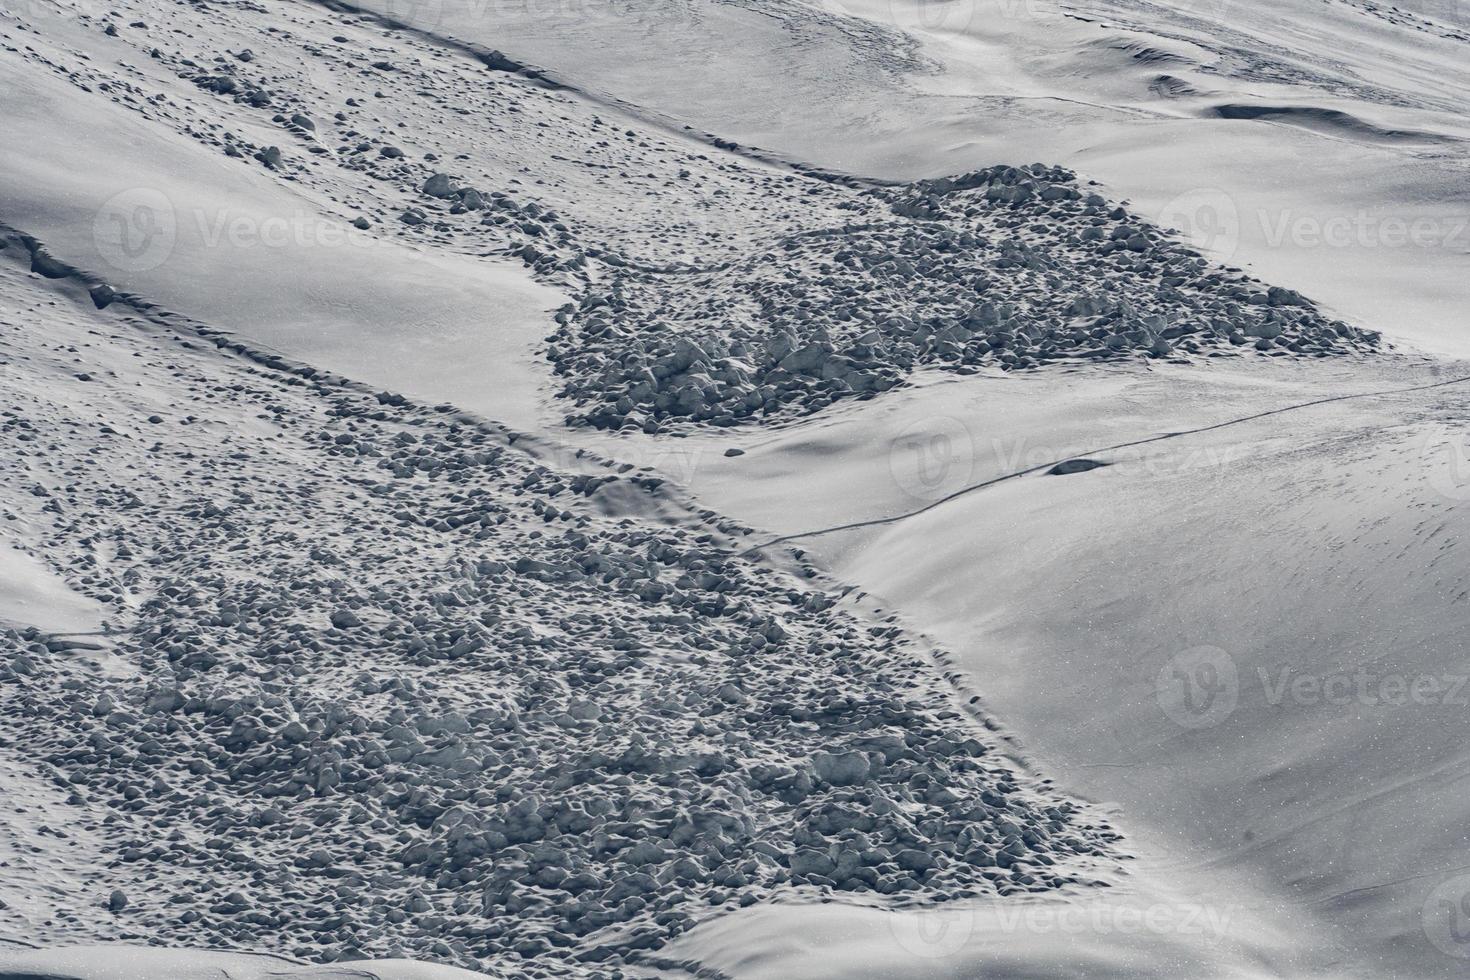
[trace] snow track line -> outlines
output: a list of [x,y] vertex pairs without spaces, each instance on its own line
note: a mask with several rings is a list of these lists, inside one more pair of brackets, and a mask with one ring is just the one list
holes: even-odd
[[1326,404],[1437,389],[1470,382],[1470,375],[1428,384],[1326,397],[1298,403],[1190,429],[1176,431],[1086,450],[1030,467],[1005,473],[960,489],[942,498],[914,510],[900,514],[780,536],[742,551],[740,557],[749,557],[760,551],[786,543],[845,531],[893,524],[927,513],[959,498],[998,484],[1050,469],[1066,461],[1217,430],[1299,410]]

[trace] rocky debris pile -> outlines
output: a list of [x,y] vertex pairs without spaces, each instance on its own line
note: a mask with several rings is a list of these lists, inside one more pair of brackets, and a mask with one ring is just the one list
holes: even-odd
[[[185,73],[196,86],[212,94],[229,96],[240,103],[256,108],[267,108],[272,106],[273,93],[270,89],[243,75],[236,74],[234,66],[220,56],[216,67],[221,73],[201,71],[195,73]],[[195,66],[186,65],[189,69]]]
[[1327,317],[1297,293],[1216,267],[1166,233],[1081,187],[1070,171],[1035,164],[1025,168],[998,166],[957,177],[867,192],[887,205],[888,219],[787,235],[727,265],[696,275],[671,275],[621,265],[557,315],[559,327],[548,354],[577,408],[569,423],[654,432],[688,421],[728,427],[749,419],[811,412],[842,398],[870,396],[893,387],[923,365],[958,370],[1034,368],[1060,360],[1210,356],[1240,350],[1282,355],[1316,356],[1374,349],[1379,337]]
[[112,609],[112,670],[35,632],[0,632],[0,748],[67,793],[72,832],[90,836],[110,859],[97,868],[90,907],[46,924],[44,942],[144,935],[161,944],[271,949],[315,960],[404,955],[534,977],[612,976],[704,917],[798,889],[906,904],[1087,886],[1115,869],[1117,836],[1104,820],[1014,767],[909,636],[837,606],[809,568],[798,575],[736,557],[739,529],[707,514],[676,526],[619,516],[618,494],[660,492],[638,471],[556,472],[515,447],[499,431],[441,412],[271,369],[194,340],[182,346],[163,322],[123,330],[84,296],[59,304],[43,281],[0,263],[0,352],[37,372],[35,390],[10,389],[0,475],[42,558],[68,573],[69,585]]
[[[521,202],[502,191],[482,191],[457,181],[448,174],[436,171],[420,188],[421,195],[441,201],[448,206],[448,215],[460,215],[470,212],[484,212],[479,220],[481,225],[513,232],[521,241],[511,252],[534,270],[546,276],[582,269],[586,263],[586,257],[576,246],[570,231],[555,212],[531,201]],[[427,220],[427,214],[420,209],[411,209],[421,216],[417,223]]]

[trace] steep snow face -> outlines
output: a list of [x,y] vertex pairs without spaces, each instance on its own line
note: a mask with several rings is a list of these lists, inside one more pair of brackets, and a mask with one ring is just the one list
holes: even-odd
[[[54,942],[147,934],[165,942],[282,947],[312,959],[398,952],[546,976],[624,965],[675,970],[654,948],[737,975],[904,974],[914,953],[944,970],[1159,975],[1451,974],[1459,964],[1456,861],[1455,726],[1444,713],[1458,670],[1457,473],[1433,475],[1463,416],[1455,388],[1256,416],[1306,399],[1434,383],[1437,366],[1401,358],[1296,359],[1371,342],[1297,294],[1203,261],[1146,220],[1177,225],[1214,259],[1246,261],[1400,338],[1452,350],[1465,288],[1453,220],[1463,192],[1460,34],[1393,9],[1326,3],[1284,13],[1253,2],[1227,28],[1198,11],[1113,5],[1088,13],[966,6],[752,4],[543,13],[420,4],[395,13],[460,45],[316,6],[121,4],[5,11],[0,94],[12,138],[0,144],[0,216],[42,235],[55,257],[240,337],[79,289],[51,260],[13,244],[4,279],[17,400],[4,429],[23,544],[56,583],[105,607],[130,674],[109,669],[46,622],[5,632],[7,717],[23,718],[0,763],[43,807],[7,813],[0,847],[63,886],[0,909],[13,930]],[[789,571],[746,560],[768,538],[668,497],[659,478],[354,386],[336,373],[546,433],[562,414],[623,433],[567,436],[675,472],[708,501],[813,552],[960,652],[937,678],[891,612],[841,607],[800,552]],[[949,681],[980,689],[1068,785],[1120,806],[1141,859],[1120,875],[1114,823],[1034,775]],[[893,187],[786,165],[782,156],[869,176],[969,176]],[[666,430],[738,419],[788,422],[732,435],[695,429],[671,451]],[[1429,220],[1427,241],[1394,246],[1384,217]],[[983,285],[1035,308],[959,304]],[[813,955],[806,939],[855,934],[843,956]],[[1084,175],[998,166],[1031,158],[1071,163]],[[100,865],[121,884],[116,900],[84,875]],[[45,816],[63,805],[77,817],[64,839]],[[549,365],[571,402],[552,408]],[[1317,849],[1325,826],[1347,850]]]
[[[1456,977],[1463,969],[1461,903],[1470,885],[1461,873],[1467,811],[1463,788],[1467,663],[1460,637],[1467,626],[1464,503],[1467,495],[1460,438],[1465,402],[1464,385],[1305,411],[1264,431],[1223,430],[1156,449],[1155,465],[1139,466],[1131,451],[1108,455],[1114,466],[1063,479],[1038,476],[993,488],[901,523],[875,537],[842,567],[950,639],[963,642],[966,668],[988,680],[990,703],[1036,740],[1042,758],[1091,797],[1118,801],[1131,816],[1192,844],[1173,876],[1210,882],[1221,869],[1245,868],[1342,931],[1308,931],[1299,946],[1317,973]],[[976,557],[983,552],[1018,556],[1004,573]]]
[[[243,334],[253,343],[425,401],[445,401],[522,428],[541,426],[542,339],[563,296],[555,286],[536,283],[518,257],[476,258],[394,241],[351,225],[363,212],[331,200],[335,187],[320,193],[276,180],[255,160],[246,164],[175,130],[172,124],[210,131],[183,102],[149,101],[127,72],[89,76],[91,93],[46,68],[25,69],[16,54],[0,57],[6,119],[12,138],[0,143],[0,165],[9,176],[0,187],[0,216],[46,241],[53,254],[104,276],[111,285]],[[71,25],[58,19],[34,45],[59,44]],[[95,153],[109,164],[101,173],[73,164]],[[174,107],[174,118],[151,118],[153,105]],[[114,103],[103,94],[107,90],[128,96]],[[199,92],[190,82],[172,79],[187,92]],[[149,112],[123,109],[130,98]]]

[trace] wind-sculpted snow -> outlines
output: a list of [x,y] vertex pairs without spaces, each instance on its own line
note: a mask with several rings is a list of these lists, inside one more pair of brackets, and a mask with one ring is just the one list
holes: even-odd
[[[95,287],[91,295],[29,238],[0,249],[0,356],[7,374],[0,420],[7,512],[72,589],[106,606],[109,635],[85,644],[19,624],[0,633],[0,757],[58,788],[68,813],[47,815],[97,854],[68,911],[52,919],[0,907],[0,925],[40,942],[146,938],[152,943],[270,950],[314,960],[401,955],[528,976],[609,975],[708,916],[782,894],[844,892],[853,900],[905,903],[1085,887],[1117,867],[1116,835],[1104,820],[1008,762],[997,739],[902,630],[839,605],[810,567],[786,571],[735,556],[746,531],[707,512],[661,522],[629,501],[663,499],[658,479],[581,458],[571,470],[541,463],[498,427],[355,388]],[[26,881],[61,851],[31,855],[6,873]]]

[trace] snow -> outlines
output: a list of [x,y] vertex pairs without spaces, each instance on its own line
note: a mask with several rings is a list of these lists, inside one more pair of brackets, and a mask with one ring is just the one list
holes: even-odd
[[292,977],[320,980],[359,978],[366,980],[465,980],[486,975],[450,967],[399,960],[380,960],[336,966],[315,966],[299,964],[281,957],[210,950],[166,950],[137,946],[111,945],[66,947],[60,949],[12,952],[0,951],[0,977],[26,977],[38,980],[211,980],[222,976],[245,980]]
[[[417,32],[321,3],[81,3],[0,15],[0,222],[19,232],[1,255],[5,543],[0,543],[1,694],[12,722],[0,736],[0,935],[49,948],[0,957],[0,976],[466,975],[399,955],[511,975],[593,974],[603,960],[643,976],[1458,976],[1463,969],[1465,624],[1466,224],[1470,23],[1457,3],[916,2],[855,0],[546,5],[367,0]],[[923,320],[966,314],[953,297],[985,290],[1071,332],[1040,339],[980,315],[946,347]],[[1149,226],[1175,226],[1209,259],[1257,277],[1233,281],[1151,230],[1099,254],[1081,229]],[[990,171],[958,190],[913,181],[1035,161],[1076,170]],[[1164,337],[1179,313],[1228,325]],[[552,851],[512,838],[550,824],[560,833]],[[1056,201],[1005,201],[1019,183]],[[903,743],[852,743],[873,725]]]
[[[1424,937],[1436,928],[1435,888],[1455,877],[1466,813],[1455,775],[1463,768],[1464,652],[1456,638],[1466,586],[1459,554],[1462,487],[1441,469],[1442,396],[1306,416],[1284,433],[1253,439],[1231,464],[1132,474],[1121,465],[1079,477],[1006,485],[905,523],[875,540],[845,573],[918,617],[957,648],[965,670],[987,680],[987,699],[1057,777],[1190,845],[1175,880],[1237,868],[1325,922],[1297,940],[1314,973],[1331,974],[1352,963],[1361,972],[1422,976],[1449,974],[1458,967]],[[1180,685],[1204,685],[1218,677],[1221,700],[1192,711]],[[1024,556],[1002,576],[974,557],[981,547]],[[1219,450],[1248,435],[1221,433],[1212,442]]]
[[[538,393],[536,343],[546,330],[550,309],[563,302],[556,290],[531,281],[517,265],[407,247],[356,232],[338,215],[253,173],[222,168],[224,158],[116,112],[100,117],[98,108],[72,96],[64,83],[48,76],[18,75],[6,60],[5,112],[11,138],[0,143],[0,165],[13,177],[0,188],[0,214],[46,243],[52,254],[81,268],[95,270],[118,289],[136,292],[153,302],[246,337],[253,345],[331,368],[356,380],[434,401],[445,401],[513,425],[531,427],[541,423],[533,409]],[[138,238],[131,252],[112,229],[136,207],[158,226],[154,238]],[[68,163],[91,152],[105,156],[110,166],[101,174]]]
[[96,632],[101,628],[104,611],[100,605],[68,587],[64,581],[38,560],[5,544],[0,544],[0,621],[38,627],[54,634],[79,634]]
[[[426,29],[512,50],[594,92],[606,92],[738,142],[842,172],[901,178],[957,173],[992,164],[1042,161],[1075,167],[1161,223],[1194,225],[1220,256],[1314,296],[1351,320],[1370,323],[1436,354],[1470,356],[1460,314],[1470,300],[1463,269],[1470,251],[1465,162],[1452,148],[1466,138],[1470,91],[1464,6],[1447,0],[1389,7],[1373,3],[1189,2],[982,0],[940,5],[924,0],[827,0],[754,6],[658,2],[626,16],[618,6],[495,5],[449,0],[409,4],[370,0],[365,5]],[[1218,109],[1235,105],[1284,107],[1290,112],[1259,120],[1220,119]]]
[[[835,460],[801,439],[774,440],[731,462],[717,461],[698,488],[717,505],[779,531],[956,652],[955,666],[979,688],[1037,765],[1087,797],[1117,806],[1130,836],[1174,857],[1136,872],[1146,881],[1168,880],[1202,903],[1229,908],[1270,908],[1303,924],[1276,957],[1289,975],[1452,975],[1458,964],[1425,936],[1443,930],[1435,890],[1454,885],[1465,812],[1458,784],[1466,660],[1458,641],[1466,582],[1458,547],[1465,480],[1459,438],[1466,370],[1438,365],[1364,377],[1225,373],[1204,393],[1183,377],[1069,379],[1065,399],[1028,380],[1009,394],[966,381],[834,423],[828,431],[919,432],[946,438],[928,469],[934,481],[874,450]],[[1084,453],[1110,465],[1064,478],[1038,471],[983,487],[995,477]],[[1181,683],[1202,699],[1211,675],[1227,686],[1215,714],[1189,712]],[[746,460],[762,482],[760,498],[726,490]],[[813,536],[801,532],[877,518],[882,524]],[[1210,429],[1116,450],[1103,447],[1202,427]],[[1226,927],[1233,939],[1248,943],[1257,927],[1237,919]],[[928,485],[948,502],[918,499],[912,489]],[[1048,408],[1028,419],[1014,406],[1039,402]],[[1366,397],[1289,408],[1358,391]],[[904,440],[885,436],[878,447],[902,447]]]
[[670,958],[686,957],[732,977],[772,980],[783,977],[877,980],[918,976],[940,978],[989,977],[1019,980],[1065,976],[1124,978],[1195,976],[1251,978],[1295,975],[1292,948],[1297,935],[1284,922],[1267,920],[1257,910],[1215,906],[1189,894],[1126,890],[1081,901],[960,904],[916,912],[874,910],[836,905],[766,906],[735,913],[694,932],[671,948]]

